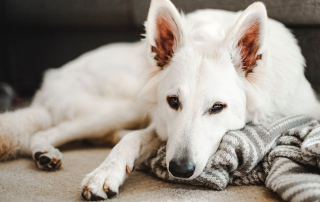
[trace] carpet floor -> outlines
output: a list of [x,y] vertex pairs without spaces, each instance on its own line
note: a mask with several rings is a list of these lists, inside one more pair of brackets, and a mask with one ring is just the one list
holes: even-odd
[[[84,176],[98,166],[106,157],[110,153],[110,148],[92,148],[88,146],[84,146],[83,143],[74,143],[60,148],[64,155],[63,164],[59,171],[51,172],[39,171],[32,160],[27,158],[23,158],[4,162],[0,162],[0,202],[27,201],[48,201],[52,202],[65,201],[83,201],[80,195],[80,183]],[[137,201],[168,201],[172,202],[177,201],[209,201],[224,202],[229,201],[246,202],[257,201],[261,202],[266,201],[282,201],[277,195],[263,186],[228,186],[224,191],[216,191],[200,187],[172,183],[160,180],[153,175],[145,172],[137,171],[133,171],[128,177],[120,189],[119,195],[111,200],[114,202],[122,201],[126,202]]]

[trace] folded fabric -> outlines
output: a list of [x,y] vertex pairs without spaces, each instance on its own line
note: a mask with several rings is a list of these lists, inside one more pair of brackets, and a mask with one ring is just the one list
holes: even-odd
[[278,119],[256,125],[249,123],[243,129],[235,131],[230,131],[224,136],[216,153],[211,157],[202,173],[196,178],[192,180],[175,179],[168,173],[165,162],[166,150],[165,143],[160,147],[156,156],[151,157],[142,164],[159,177],[163,179],[175,182],[208,187],[217,190],[223,190],[228,184],[237,185],[249,185],[264,184],[269,188],[276,192],[286,201],[315,201],[320,199],[320,125],[318,121],[308,116],[300,115],[288,117]]

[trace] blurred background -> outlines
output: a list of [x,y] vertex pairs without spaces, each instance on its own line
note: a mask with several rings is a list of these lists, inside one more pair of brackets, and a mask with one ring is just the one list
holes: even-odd
[[[129,41],[135,41],[140,39],[140,35],[143,31],[143,23],[147,16],[150,0],[0,0],[0,107],[5,108],[13,104],[17,106],[24,106],[30,98],[40,86],[44,70],[48,68],[57,68],[85,52],[112,42]],[[316,91],[320,94],[320,0],[264,0],[270,17],[282,22],[293,31],[297,38],[307,62],[306,75]],[[234,11],[243,10],[255,0],[172,0],[176,7],[187,13],[196,9],[211,8]]]

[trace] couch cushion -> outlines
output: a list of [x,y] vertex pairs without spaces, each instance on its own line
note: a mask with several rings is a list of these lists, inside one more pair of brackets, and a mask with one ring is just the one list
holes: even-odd
[[298,40],[300,46],[303,54],[306,60],[306,65],[305,74],[307,78],[310,82],[317,93],[320,95],[320,79],[319,81],[320,73],[320,56],[319,58],[320,53],[319,49],[320,45],[320,29],[318,28],[300,28],[298,29],[294,29],[293,32]]
[[7,82],[13,86],[20,94],[33,94],[40,86],[44,71],[49,68],[57,68],[74,59],[85,52],[92,50],[102,45],[110,43],[127,41],[127,42],[139,40],[140,36],[140,32],[136,31],[124,31],[92,30],[45,29],[41,28],[36,29],[34,28],[30,29],[23,27],[15,27],[7,30],[6,44],[7,48],[6,56],[6,64],[7,69],[5,77]]
[[21,1],[15,0],[5,0],[4,7],[4,16],[7,24],[29,24],[51,26],[101,26],[108,27],[106,26],[123,27],[131,25],[129,6],[129,0],[52,0],[25,0]]
[[[51,26],[51,25],[68,26],[97,26],[130,27],[130,25],[141,26],[146,19],[150,4],[150,0],[67,0],[40,0],[26,0],[22,1],[14,0],[4,0],[3,9],[6,22],[10,24],[31,24]],[[282,22],[289,25],[316,25],[320,24],[320,0],[308,0],[304,1],[298,0],[263,0],[267,7],[269,16]],[[222,9],[234,11],[243,10],[256,0],[202,0],[171,0],[177,7],[187,13],[197,9],[209,8]]]
[[[320,25],[320,1],[318,0],[262,0],[265,4],[268,10],[269,17],[273,18],[282,22],[288,25]],[[232,11],[237,11],[245,9],[247,6],[256,1],[256,0],[214,0],[172,0],[178,9],[182,9],[186,13],[199,9],[209,8],[229,10]],[[133,7],[134,23],[138,26],[142,24],[146,19],[149,5],[148,1],[133,0]]]

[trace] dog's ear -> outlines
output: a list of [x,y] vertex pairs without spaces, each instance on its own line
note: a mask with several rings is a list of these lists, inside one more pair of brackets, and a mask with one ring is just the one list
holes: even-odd
[[152,0],[147,19],[146,25],[146,39],[148,43],[148,51],[151,55],[154,60],[155,64],[162,69],[169,64],[172,57],[176,49],[180,47],[183,40],[183,30],[181,24],[181,17],[179,13],[173,4],[168,0]]
[[267,31],[268,33],[267,21],[268,19],[266,9],[263,3],[257,2],[250,5],[242,14],[237,21],[235,25],[227,37],[226,40],[228,46],[229,52],[234,64],[238,70],[242,70],[242,71],[246,77],[249,74],[257,64],[257,60],[262,59],[267,43]]

